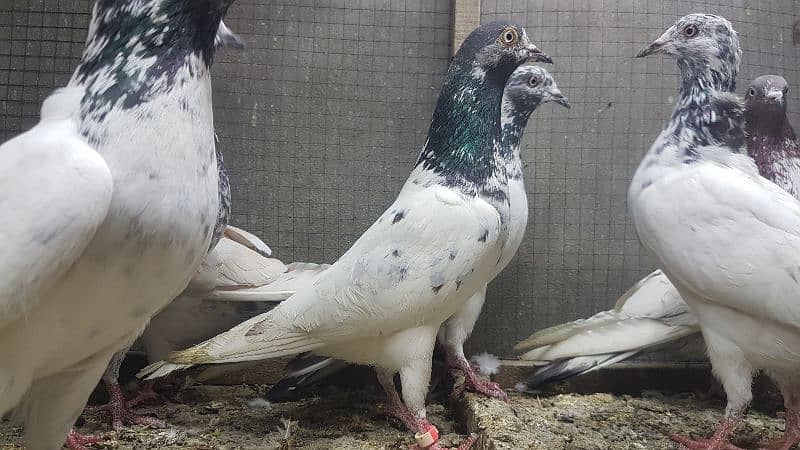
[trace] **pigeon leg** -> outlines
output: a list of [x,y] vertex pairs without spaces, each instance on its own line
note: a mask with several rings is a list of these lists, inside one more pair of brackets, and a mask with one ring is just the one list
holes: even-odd
[[784,399],[786,410],[784,414],[785,426],[784,434],[779,438],[767,441],[760,444],[759,448],[766,450],[789,450],[800,443],[800,385],[789,385],[782,383],[780,378],[777,378],[778,384],[781,389]]
[[[95,413],[101,411],[107,411],[111,414],[112,420],[112,427],[116,430],[122,430],[127,425],[145,425],[160,428],[167,427],[167,423],[156,418],[144,416],[139,416],[134,414],[129,408],[141,402],[130,404],[126,401],[118,381],[119,370],[127,352],[127,348],[114,354],[105,370],[102,378],[109,394],[109,402],[104,405],[89,407],[85,408],[88,412]],[[152,384],[150,387],[152,391]]]
[[143,403],[157,402],[162,404],[163,400],[160,394],[153,389],[158,380],[147,380],[140,383],[140,384],[134,397],[126,401],[126,408],[133,408]]
[[112,427],[116,430],[122,430],[127,425],[143,425],[158,428],[162,428],[167,427],[167,423],[159,419],[153,417],[136,415],[131,411],[129,406],[118,383],[111,383],[105,382],[110,398],[108,403],[104,405],[92,407],[87,407],[88,411],[94,413],[101,411],[107,411],[111,414],[112,420]]
[[[394,382],[394,374],[384,369],[376,368],[378,379],[387,396],[387,406],[384,413],[398,419],[404,423],[408,430],[417,433],[423,434],[429,431],[438,435],[438,430],[434,431],[435,427],[425,419],[420,419],[403,404],[397,392]],[[477,439],[477,435],[471,434],[456,450],[466,450],[470,449]],[[410,447],[410,450],[448,450],[439,446],[437,442],[433,442],[430,446],[424,447],[417,445]]]
[[728,442],[728,437],[741,419],[741,415],[735,415],[737,416],[724,418],[717,427],[712,437],[708,439],[699,438],[695,439],[689,436],[672,433],[667,435],[670,439],[680,444],[685,448],[691,450],[744,450]]
[[508,397],[504,390],[496,383],[482,379],[466,359],[463,349],[463,345],[474,326],[478,318],[485,299],[485,285],[484,288],[474,294],[461,309],[444,323],[439,339],[445,348],[448,364],[452,370],[462,371],[465,376],[465,383],[454,388],[452,394],[454,398],[461,395],[465,389],[473,392],[477,392],[489,397],[501,399],[507,401]]
[[422,425],[416,417],[402,402],[397,392],[394,382],[394,374],[390,371],[380,368],[376,368],[377,376],[380,383],[387,397],[387,404],[384,413],[389,416],[395,417],[403,423],[409,431],[417,432]]
[[103,438],[94,436],[90,436],[82,435],[78,433],[73,430],[69,432],[64,446],[71,450],[85,450],[87,445],[91,445],[103,442]]
[[448,365],[454,370],[463,371],[465,378],[465,383],[454,388],[452,393],[453,397],[458,397],[466,390],[479,393],[492,398],[496,398],[504,401],[508,401],[508,395],[498,383],[485,380],[477,373],[475,369],[466,359],[463,355],[456,355],[448,349],[447,354]]

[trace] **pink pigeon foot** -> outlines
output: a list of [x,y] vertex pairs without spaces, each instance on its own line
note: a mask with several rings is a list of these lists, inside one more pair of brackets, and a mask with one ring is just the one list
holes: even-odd
[[457,370],[463,372],[465,377],[465,382],[461,385],[454,388],[452,394],[453,397],[458,397],[462,395],[465,390],[482,394],[491,398],[496,398],[507,402],[509,398],[507,394],[498,383],[485,380],[480,376],[472,365],[464,357],[457,357],[448,355],[448,363],[453,370]]
[[88,407],[88,411],[94,413],[102,411],[107,411],[111,414],[112,420],[112,426],[114,430],[122,430],[127,425],[141,425],[150,426],[156,428],[162,428],[167,427],[167,423],[159,419],[153,417],[136,415],[130,409],[131,405],[125,400],[124,396],[119,384],[115,384],[108,383],[107,388],[109,392],[110,399],[108,403],[100,406]]
[[744,450],[728,442],[728,437],[739,422],[739,418],[724,418],[718,426],[712,437],[707,439],[703,438],[694,439],[689,436],[671,433],[667,436],[672,440],[680,444],[685,448],[691,450]]
[[136,392],[135,396],[126,401],[126,408],[132,408],[142,404],[159,404],[164,402],[164,400],[160,394],[153,389],[157,380],[148,380],[143,382],[142,382]]
[[785,430],[783,436],[760,444],[759,448],[765,450],[789,450],[800,444],[800,390],[795,388],[791,390],[783,392],[787,407],[784,413],[777,415],[785,420]]
[[74,431],[70,431],[65,442],[64,446],[71,450],[86,450],[85,446],[100,443],[103,441],[103,438],[94,436],[90,436],[82,435],[78,433]]

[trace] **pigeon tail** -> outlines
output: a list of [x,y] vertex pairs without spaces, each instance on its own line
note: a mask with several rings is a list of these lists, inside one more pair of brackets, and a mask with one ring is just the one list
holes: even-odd
[[626,352],[612,353],[578,357],[566,359],[558,360],[538,368],[530,378],[524,382],[518,384],[514,387],[517,391],[530,393],[541,387],[551,384],[566,380],[570,378],[582,375],[630,358],[640,352],[635,350]]
[[346,368],[349,364],[344,361],[317,355],[310,353],[305,353],[298,356],[287,364],[288,373],[277,383],[270,388],[266,395],[266,399],[273,402],[291,401],[302,390],[313,386],[329,376]]
[[138,376],[150,379],[162,377],[174,371],[185,369],[194,365],[207,364],[219,364],[261,360],[297,354],[313,350],[323,346],[321,342],[304,331],[284,325],[287,321],[285,317],[275,318],[278,311],[273,310],[251,319],[202,343],[188,349],[171,353],[164,361],[157,362],[146,367],[139,372]]
[[296,292],[313,284],[317,276],[329,268],[329,264],[301,263],[296,262],[286,265],[287,270],[270,283],[259,286],[232,289],[218,288],[205,295],[203,299],[233,302],[278,302],[288,299]]

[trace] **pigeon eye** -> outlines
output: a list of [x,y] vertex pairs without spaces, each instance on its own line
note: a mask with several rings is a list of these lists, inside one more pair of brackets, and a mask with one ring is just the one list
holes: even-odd
[[686,37],[691,38],[695,37],[698,33],[698,29],[696,25],[692,24],[689,24],[684,28],[683,33]]
[[500,40],[503,45],[508,46],[516,45],[519,40],[519,34],[516,28],[510,27],[504,29],[500,36]]
[[529,80],[528,82],[529,86],[534,88],[538,86],[541,82],[541,81],[538,76],[532,76]]
[[755,89],[751,87],[748,92],[748,95],[751,96],[755,96],[756,94],[756,93]]

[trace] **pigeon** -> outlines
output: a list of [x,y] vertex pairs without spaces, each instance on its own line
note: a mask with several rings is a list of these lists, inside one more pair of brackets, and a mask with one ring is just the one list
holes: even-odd
[[[165,427],[167,423],[151,417],[139,416],[133,413],[130,408],[148,399],[158,398],[156,393],[152,389],[152,382],[145,385],[133,399],[125,400],[123,393],[118,381],[120,368],[130,347],[127,346],[113,355],[102,377],[103,382],[109,395],[109,402],[104,405],[94,407],[86,407],[89,412],[107,411],[111,414],[113,429],[120,430],[126,425],[140,424],[155,427]],[[214,135],[216,146],[215,151],[217,162],[219,206],[216,222],[212,234],[209,250],[213,249],[222,237],[228,225],[231,209],[231,196],[229,180],[224,163],[218,136]],[[238,49],[245,48],[244,40],[229,28],[221,21],[214,40],[214,46],[217,50],[227,47]],[[250,235],[242,238],[239,242],[258,242],[258,245],[267,246],[262,241],[254,236]],[[265,256],[269,256],[271,250],[267,247]],[[262,254],[264,249],[259,249]]]
[[[619,299],[614,309],[599,313],[590,318],[556,326],[538,332],[516,346],[517,350],[530,349],[521,359],[547,363],[536,370],[531,378],[517,385],[518,390],[528,392],[534,391],[541,386],[584,374],[629,358],[648,348],[700,333],[699,325],[688,306],[663,272],[656,270],[634,286]],[[800,153],[796,136],[787,116],[787,102],[788,84],[781,76],[766,75],[754,79],[745,93],[745,117],[748,155],[754,159],[760,174],[800,200]],[[698,355],[692,340],[684,350]]]
[[[523,238],[528,216],[527,194],[524,184],[520,151],[520,141],[530,115],[540,104],[551,101],[568,108],[570,104],[557,87],[551,75],[543,68],[531,65],[522,65],[514,72],[508,82],[504,92],[501,114],[502,132],[500,152],[508,181],[508,199],[510,207],[510,218],[508,226],[509,237],[500,261],[494,266],[490,281],[502,271],[515,254]],[[439,331],[438,340],[444,347],[449,366],[465,372],[465,384],[455,390],[455,394],[464,389],[470,389],[491,397],[506,399],[506,394],[498,384],[482,380],[464,355],[463,344],[471,332],[485,299],[486,284],[467,303],[468,307],[447,320]],[[288,366],[289,372],[284,378],[270,388],[267,394],[268,401],[281,401],[291,398],[291,394],[298,390],[315,384],[332,374],[346,367],[348,363],[307,353],[292,360]]]
[[[502,91],[513,71],[526,60],[551,60],[530,42],[523,27],[503,21],[480,25],[466,39],[450,64],[421,155],[395,201],[340,259],[318,277],[311,288],[304,289],[271,310],[205,342],[145,368],[140,374],[158,377],[192,365],[259,360],[308,352],[375,367],[380,381],[390,399],[389,413],[398,417],[415,436],[418,447],[439,448],[437,430],[426,418],[425,397],[431,373],[431,358],[439,327],[450,317],[466,306],[469,298],[490,280],[509,240],[508,226],[510,218],[505,162],[499,151]],[[399,372],[402,389],[402,402],[394,385],[394,375]],[[475,437],[462,445],[470,446]]]
[[736,449],[728,440],[752,399],[751,384],[754,373],[762,369],[776,381],[786,401],[786,431],[780,440],[765,444],[766,448],[789,448],[800,441],[800,386],[796,375],[800,366],[800,303],[796,302],[800,291],[797,272],[800,256],[800,201],[760,175],[753,159],[747,156],[743,105],[733,92],[740,59],[738,37],[727,19],[714,15],[692,14],[682,18],[636,56],[662,53],[676,57],[682,76],[681,92],[671,119],[643,159],[633,177],[627,201],[640,241],[655,257],[658,265],[680,293],[699,323],[714,373],[720,380],[727,396],[726,413],[710,439],[696,439],[675,433],[669,437],[690,449]]
[[207,250],[218,206],[217,179],[209,71],[214,55],[213,38],[221,20],[232,0],[177,1],[143,0],[135,1],[99,0],[94,4],[85,51],[67,87],[45,100],[39,125],[2,145],[3,193],[0,209],[11,212],[4,228],[6,245],[0,312],[0,359],[15,364],[0,369],[0,416],[13,409],[13,418],[25,426],[26,447],[54,449],[65,443],[74,449],[91,440],[69,431],[114,352],[126,346],[140,333],[151,316],[177,295],[188,283]]
[[800,149],[795,132],[787,115],[787,105],[788,84],[784,78],[776,75],[764,75],[753,80],[745,95],[745,112],[747,143],[748,152],[755,161],[762,176],[773,181],[796,198],[800,199]]

